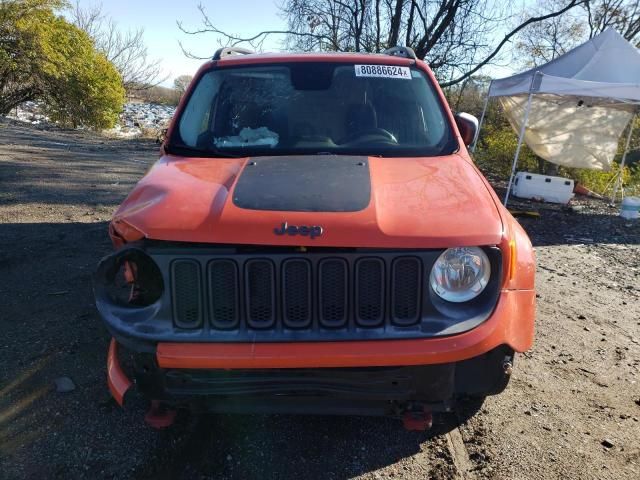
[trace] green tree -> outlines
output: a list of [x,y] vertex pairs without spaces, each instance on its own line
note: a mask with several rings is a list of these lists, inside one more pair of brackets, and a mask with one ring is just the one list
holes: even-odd
[[108,128],[113,126],[116,122],[124,100],[124,90],[120,76],[113,64],[109,62],[103,54],[96,51],[89,36],[83,31],[60,18],[56,18],[55,38],[53,43],[63,60],[64,74],[54,78],[43,96],[47,111],[52,119],[69,126],[87,125],[97,128]]
[[70,126],[86,126],[96,128],[107,128],[114,125],[124,102],[124,91],[121,78],[112,64],[96,50],[92,41],[86,33],[53,12],[67,5],[61,0],[0,0],[0,114],[5,114],[20,103],[29,100],[42,100],[46,111],[55,120]]

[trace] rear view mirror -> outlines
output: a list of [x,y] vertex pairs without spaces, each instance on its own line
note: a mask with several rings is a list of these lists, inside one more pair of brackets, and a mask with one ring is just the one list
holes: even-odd
[[458,128],[463,141],[466,146],[468,146],[472,144],[478,131],[479,124],[478,119],[474,116],[470,114],[462,112],[455,115],[455,121]]

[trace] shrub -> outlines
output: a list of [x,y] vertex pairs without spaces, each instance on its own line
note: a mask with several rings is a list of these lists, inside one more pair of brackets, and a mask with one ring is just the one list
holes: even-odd
[[57,0],[3,0],[0,4],[0,59],[3,63],[0,69],[0,114],[5,114],[19,103],[29,100],[41,100],[48,115],[53,119],[70,126],[85,126],[95,128],[106,128],[114,126],[124,101],[124,91],[121,78],[111,63],[97,51],[88,35],[62,18],[55,15],[54,10],[64,6],[64,2]]
[[[481,134],[483,136],[482,141],[478,146],[475,157],[476,162],[481,170],[487,173],[502,177],[508,177],[510,174],[518,140],[517,136],[513,131],[510,126],[506,125],[497,126],[487,125]],[[518,161],[518,170],[538,171],[538,158],[523,142]]]
[[111,128],[116,123],[124,101],[124,90],[121,79],[116,69],[103,55],[94,49],[92,41],[86,33],[61,19],[56,20],[61,23],[58,27],[58,37],[56,44],[65,57],[71,59],[72,63],[62,76],[52,81],[55,88],[50,89],[44,94],[45,108],[50,118],[65,125],[75,127],[82,125],[100,129]]

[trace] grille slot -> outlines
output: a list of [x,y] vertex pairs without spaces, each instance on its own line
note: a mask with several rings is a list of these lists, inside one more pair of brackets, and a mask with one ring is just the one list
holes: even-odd
[[359,326],[368,327],[380,326],[384,318],[384,289],[385,277],[384,264],[382,260],[378,258],[365,258],[356,261],[356,281],[355,285],[356,309],[356,322]]
[[391,284],[392,292],[392,320],[395,325],[406,326],[416,324],[420,318],[421,282],[422,273],[421,262],[419,258],[412,257],[396,258],[393,263]]
[[275,322],[275,276],[274,265],[270,260],[264,259],[248,260],[245,265],[245,281],[247,312],[247,320],[250,327],[260,329],[269,328],[273,326]]
[[319,306],[320,324],[325,327],[330,328],[338,328],[346,326],[348,318],[348,269],[346,261],[338,258],[322,259],[319,265]]
[[199,263],[194,260],[178,260],[171,263],[171,279],[173,295],[173,309],[174,321],[179,327],[186,328],[196,328],[201,325],[203,316],[201,279]]
[[282,285],[284,322],[287,327],[294,328],[304,328],[310,326],[312,319],[312,286],[311,265],[307,260],[301,259],[292,259],[283,262],[282,272]]
[[215,260],[210,262],[208,268],[209,288],[210,310],[210,320],[212,325],[217,328],[224,329],[232,329],[238,327],[240,318],[239,309],[239,283],[237,266],[235,262],[231,260]]

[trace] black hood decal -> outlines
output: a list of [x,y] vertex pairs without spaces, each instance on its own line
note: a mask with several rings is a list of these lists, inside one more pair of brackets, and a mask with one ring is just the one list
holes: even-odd
[[368,159],[362,156],[326,155],[314,155],[312,156],[295,156],[261,157],[249,160],[236,184],[233,196],[233,202],[237,207],[245,209],[279,211],[327,212],[353,212],[363,210],[369,205],[371,194],[371,186]]

